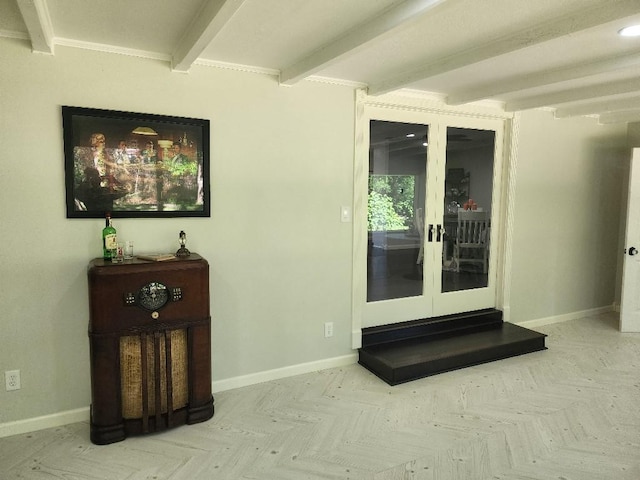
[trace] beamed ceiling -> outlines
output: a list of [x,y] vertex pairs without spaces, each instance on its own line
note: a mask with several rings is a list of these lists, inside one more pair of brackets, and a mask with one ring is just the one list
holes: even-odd
[[277,76],[281,84],[295,88],[297,83],[310,79],[363,87],[373,96],[396,91],[429,93],[454,106],[486,100],[501,102],[506,112],[545,107],[554,109],[557,117],[596,115],[602,123],[640,121],[640,37],[621,37],[617,32],[624,27],[640,23],[640,0],[223,0],[0,0],[0,35],[30,42],[33,52],[55,55],[57,46],[96,50],[163,61],[177,74],[188,72],[196,65],[237,69]]

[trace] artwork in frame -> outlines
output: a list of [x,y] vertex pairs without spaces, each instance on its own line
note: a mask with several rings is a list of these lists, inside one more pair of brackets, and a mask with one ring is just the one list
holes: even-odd
[[209,165],[209,120],[78,107],[62,106],[64,144],[67,218],[103,218],[108,211],[115,218],[140,217],[154,218],[173,217],[210,217]]

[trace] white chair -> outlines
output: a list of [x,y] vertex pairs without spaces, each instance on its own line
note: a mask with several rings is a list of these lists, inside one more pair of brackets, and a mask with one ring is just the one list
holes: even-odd
[[488,212],[468,211],[458,211],[458,223],[453,253],[453,262],[455,266],[455,271],[459,272],[462,263],[477,264],[482,265],[484,275],[488,272],[488,266],[490,234],[490,216]]

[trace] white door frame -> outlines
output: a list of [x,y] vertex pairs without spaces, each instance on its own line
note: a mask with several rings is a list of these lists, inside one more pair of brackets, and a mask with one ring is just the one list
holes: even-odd
[[[352,319],[352,349],[361,348],[363,321],[366,305],[366,278],[367,208],[369,112],[369,108],[382,108],[388,111],[390,120],[399,112],[420,114],[422,118],[416,123],[429,123],[424,120],[427,116],[483,119],[488,120],[500,120],[504,122],[504,137],[496,138],[496,142],[501,141],[500,149],[504,151],[502,166],[496,165],[501,170],[495,178],[502,178],[501,185],[494,185],[494,191],[500,192],[493,198],[493,208],[497,210],[493,220],[501,226],[505,226],[506,210],[505,205],[509,204],[511,188],[504,188],[507,177],[509,159],[510,119],[511,115],[494,108],[483,106],[459,108],[447,106],[433,98],[417,97],[405,97],[389,95],[378,97],[369,97],[361,90],[356,94],[355,117],[354,171],[353,226],[353,246]],[[497,308],[504,300],[504,293],[497,288],[503,286],[504,233],[509,228],[500,228],[500,233],[491,239],[495,240],[491,257],[495,259],[495,294]],[[392,309],[394,300],[387,302]]]

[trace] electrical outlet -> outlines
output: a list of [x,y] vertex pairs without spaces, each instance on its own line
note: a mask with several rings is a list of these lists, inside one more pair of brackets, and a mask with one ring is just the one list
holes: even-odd
[[10,371],[5,371],[5,386],[7,391],[19,390],[21,387],[20,374],[20,370],[14,370]]
[[333,322],[326,322],[324,325],[324,334],[325,338],[328,338],[333,336],[333,332],[334,326]]

